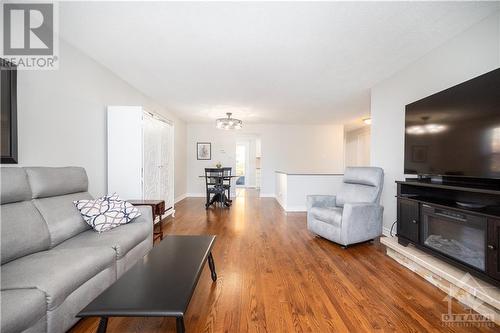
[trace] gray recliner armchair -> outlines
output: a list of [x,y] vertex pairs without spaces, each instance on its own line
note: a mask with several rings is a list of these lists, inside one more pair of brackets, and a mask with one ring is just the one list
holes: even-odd
[[307,195],[307,226],[310,231],[324,238],[328,239],[345,247],[351,244],[358,243],[374,239],[382,234],[382,224],[383,207],[379,203],[383,186],[384,170],[376,167],[348,167],[345,171],[341,190],[335,195]]

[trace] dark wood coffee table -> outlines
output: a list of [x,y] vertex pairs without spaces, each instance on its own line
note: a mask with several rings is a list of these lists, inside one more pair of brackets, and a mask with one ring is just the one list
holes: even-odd
[[148,254],[80,312],[77,317],[101,317],[97,332],[102,333],[106,332],[108,317],[176,317],[177,332],[184,332],[184,316],[204,265],[208,261],[214,283],[217,278],[214,261],[211,252],[216,236],[172,236],[168,235]]

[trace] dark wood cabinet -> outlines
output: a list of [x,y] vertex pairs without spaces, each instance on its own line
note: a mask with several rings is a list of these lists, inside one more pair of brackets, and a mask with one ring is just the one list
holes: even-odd
[[483,186],[445,181],[438,183],[415,180],[397,181],[397,231],[398,243],[404,246],[411,245],[444,261],[500,287],[500,186]]
[[488,224],[488,230],[487,253],[487,270],[489,275],[496,279],[500,280],[500,257],[499,253],[500,243],[500,220],[489,219]]
[[397,235],[400,240],[400,244],[407,245],[409,240],[413,242],[419,242],[419,206],[418,202],[402,199],[398,200],[397,214],[398,218],[397,229]]
[[[153,241],[159,240],[163,240],[163,216],[168,209],[165,208],[165,200],[128,200],[128,202],[135,206],[149,206],[152,208],[153,230]],[[157,220],[158,217],[158,222]]]

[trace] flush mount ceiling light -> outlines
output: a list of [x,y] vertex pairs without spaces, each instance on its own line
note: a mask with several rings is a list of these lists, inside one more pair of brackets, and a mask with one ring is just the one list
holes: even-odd
[[370,117],[366,118],[364,118],[363,121],[365,124],[370,125],[372,121]]
[[220,118],[216,120],[216,127],[220,129],[228,130],[241,129],[242,127],[242,121],[231,117],[232,113],[229,112],[225,114],[227,114],[227,118]]
[[444,125],[436,124],[427,124],[425,125],[417,125],[408,127],[405,131],[409,134],[417,135],[430,134],[440,133],[448,128]]

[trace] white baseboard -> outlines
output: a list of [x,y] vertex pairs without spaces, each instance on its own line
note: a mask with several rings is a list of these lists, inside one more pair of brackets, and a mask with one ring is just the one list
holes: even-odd
[[390,235],[390,228],[388,228],[384,226],[383,227],[383,235],[388,237],[392,237]]
[[307,207],[305,205],[293,206],[287,206],[282,202],[275,197],[275,199],[285,212],[305,212],[307,211]]
[[174,216],[175,214],[175,209],[169,209],[163,217],[167,217],[171,215]]
[[174,199],[174,204],[178,203],[179,202],[187,197],[187,193],[185,193],[180,195]]
[[186,193],[186,197],[206,197],[206,193]]
[[285,211],[288,212],[306,212],[307,210],[306,206],[289,206],[291,207],[286,207]]

